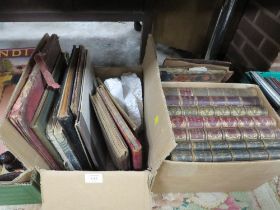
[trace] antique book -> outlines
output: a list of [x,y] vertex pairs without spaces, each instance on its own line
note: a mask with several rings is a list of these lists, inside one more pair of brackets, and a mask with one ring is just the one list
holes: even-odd
[[269,116],[252,116],[254,117],[249,116],[229,117],[219,117],[215,116],[213,117],[209,116],[205,117],[197,116],[186,116],[179,115],[175,116],[170,116],[170,120],[173,128],[182,128],[180,129],[189,128],[223,128],[238,127],[245,128],[256,127],[254,128],[263,127],[276,127],[276,120],[273,118]]
[[261,105],[259,98],[256,96],[241,96],[243,97],[237,96],[176,96],[172,95],[170,96],[165,96],[166,100],[167,106],[182,106],[186,107],[191,106],[257,106]]
[[83,68],[83,75],[81,83],[81,86],[79,94],[79,99],[76,116],[75,123],[75,128],[79,136],[84,143],[86,148],[93,163],[95,168],[99,170],[107,170],[106,163],[107,158],[107,153],[105,141],[97,118],[92,108],[89,95],[96,91],[95,90],[96,86],[94,72],[92,68],[90,60],[91,58],[85,54],[85,60],[86,64]]
[[122,135],[124,139],[130,150],[130,151],[132,162],[133,169],[137,170],[141,170],[142,168],[142,145],[132,132],[125,121],[121,115],[118,111],[111,99],[104,86],[98,86],[97,91],[100,95],[113,119],[115,123]]
[[180,131],[180,129],[173,129],[174,134],[176,142],[177,141],[207,141],[205,140],[212,141],[220,141],[224,140],[228,141],[249,140],[276,140],[280,139],[280,129],[278,128],[261,127],[259,128],[197,128],[181,129],[184,131]]
[[185,68],[160,68],[160,73],[161,81],[178,82],[221,82],[225,76],[227,72],[226,71],[216,70],[208,70],[204,68],[200,68],[197,70],[192,71]]
[[[44,145],[60,166],[62,168],[68,168],[63,164],[67,162],[67,161],[62,159],[62,158],[54,146],[49,140],[46,135],[46,129],[49,116],[51,113],[50,111],[54,104],[54,99],[58,96],[58,92],[56,90],[46,89],[41,99],[34,116],[31,123],[31,127],[33,131],[39,139]],[[61,83],[62,78],[65,72],[66,64],[65,56],[62,53],[61,55],[57,60],[53,73],[53,77],[55,82]]]
[[75,74],[78,60],[79,53],[79,49],[74,46],[72,51],[70,60],[66,75],[65,76],[59,103],[57,114],[57,119],[59,123],[63,129],[64,134],[68,140],[68,142],[75,153],[77,158],[79,159],[79,162],[84,170],[88,170],[93,168],[93,164],[88,152],[84,143],[77,133],[74,125],[75,123],[75,118],[70,110],[71,100],[73,92],[73,87],[75,78]]
[[126,170],[130,169],[130,163],[129,150],[126,144],[124,139],[121,134],[116,125],[106,106],[98,92],[95,95],[91,96],[91,100],[102,130],[109,153],[113,162],[117,169],[122,170]]
[[64,162],[65,168],[71,170],[82,170],[82,167],[80,163],[68,141],[68,140],[64,134],[61,126],[57,121],[56,116],[58,107],[57,103],[56,106],[51,111],[48,123],[46,129],[46,134],[48,139],[53,145],[57,151],[60,155]]
[[246,89],[226,88],[186,88],[182,87],[178,88],[172,87],[163,87],[163,91],[166,97],[167,96],[246,96],[256,96],[256,94],[257,94],[255,90],[251,88]]
[[78,110],[80,102],[80,97],[82,82],[83,77],[85,68],[86,66],[87,50],[83,47],[85,46],[80,45],[79,47],[79,51],[78,60],[76,65],[75,80],[74,78],[73,92],[71,100],[70,108],[72,113],[74,116],[76,118],[78,114]]
[[9,115],[9,119],[25,138],[45,159],[52,169],[60,169],[60,168],[56,161],[38,138],[30,127],[30,125],[41,98],[47,85],[56,85],[53,81],[51,75],[58,56],[61,54],[61,51],[57,35],[52,35],[42,50],[42,53],[37,53],[34,57],[37,63],[34,67],[30,74],[28,79],[16,101],[13,106]]

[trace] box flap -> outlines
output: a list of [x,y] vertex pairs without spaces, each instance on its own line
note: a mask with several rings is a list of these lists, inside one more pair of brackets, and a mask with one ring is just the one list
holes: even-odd
[[41,178],[42,208],[47,210],[52,209],[69,210],[73,209],[74,210],[80,209],[87,210],[97,209],[108,210],[124,209],[131,210],[141,210],[152,209],[150,191],[148,185],[148,176],[149,172],[131,172],[121,171],[103,172],[87,171],[89,172],[81,171],[58,171],[40,170]]
[[146,132],[149,143],[149,149],[148,166],[151,170],[152,174],[155,175],[162,162],[170,153],[176,146],[174,135],[172,131],[172,128],[167,109],[165,99],[162,88],[156,54],[155,47],[152,36],[149,36],[146,49],[146,52],[143,63],[144,79],[144,115],[146,127]]

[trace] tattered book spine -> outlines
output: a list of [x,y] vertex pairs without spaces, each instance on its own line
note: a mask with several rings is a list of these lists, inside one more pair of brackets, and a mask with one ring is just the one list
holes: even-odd
[[259,106],[262,104],[257,96],[182,96],[168,95],[167,94],[166,99],[167,106],[182,106],[186,107],[193,106]]
[[234,116],[226,117],[215,117],[217,116],[212,117],[206,116],[208,117],[194,116],[186,116],[178,115],[176,116],[172,116],[170,117],[171,123],[173,128],[185,129],[186,128],[232,128],[236,127],[245,128],[253,128],[272,127],[276,127],[276,121],[274,118],[267,116],[248,116],[232,117]]
[[175,139],[177,142],[186,141],[220,141],[224,140],[227,141],[250,140],[279,140],[280,142],[280,129],[278,128],[269,128],[266,127],[262,128],[202,128],[180,129],[173,129],[173,134],[174,132]]
[[186,88],[164,87],[163,89],[165,96],[251,96],[256,94],[256,91],[251,88],[247,89],[226,88]]
[[226,149],[224,150],[175,150],[171,153],[170,158],[170,160],[174,161],[189,162],[217,162],[238,161],[249,161],[264,160],[268,160],[279,159],[280,157],[280,149],[250,149],[230,150]]
[[203,116],[201,117],[214,116],[218,117],[235,116],[237,117],[242,116],[267,116],[268,114],[268,110],[261,106],[189,106],[169,105],[168,107],[169,115],[172,116]]

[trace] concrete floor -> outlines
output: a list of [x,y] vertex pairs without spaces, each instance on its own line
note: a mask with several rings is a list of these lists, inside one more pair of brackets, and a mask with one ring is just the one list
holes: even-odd
[[63,49],[65,51],[71,52],[72,46],[80,44],[85,45],[89,50],[95,65],[126,66],[136,66],[139,60],[140,43],[141,33],[135,31],[132,22],[119,22],[115,23],[107,22],[55,22],[47,23],[49,22],[32,23],[0,23],[0,48],[34,47],[39,39],[46,33],[50,34],[55,33],[60,37],[60,42]]
[[[46,33],[50,34],[55,33],[60,37],[60,42],[64,51],[71,52],[72,47],[73,45],[84,44],[89,50],[94,64],[100,66],[134,66],[138,64],[139,60],[140,46],[141,32],[136,32],[134,29],[133,22],[38,22],[16,23],[10,22],[12,23],[0,23],[0,49],[8,48],[35,47],[39,39]],[[163,45],[159,45],[157,48],[159,65],[161,65],[166,56],[177,57],[181,57],[175,51]]]

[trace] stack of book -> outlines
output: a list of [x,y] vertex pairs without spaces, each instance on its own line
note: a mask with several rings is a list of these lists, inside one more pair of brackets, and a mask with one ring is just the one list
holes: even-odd
[[[69,58],[68,53],[63,53],[60,46],[58,36],[54,34],[50,36],[47,33],[41,40],[32,55],[26,68],[26,80],[19,92],[16,99],[12,104],[7,117],[12,124],[14,129],[18,130],[21,135],[42,157],[51,169],[58,170],[106,170],[113,165],[107,162],[114,162],[114,169],[126,170],[133,169],[138,170],[142,169],[142,146],[120,112],[117,108],[116,101],[112,99],[107,90],[103,84],[97,85],[93,70],[89,66],[88,53],[84,46],[73,46],[72,52]],[[91,106],[91,97],[92,99],[94,110]]]
[[229,88],[225,89],[219,88],[164,88],[165,95],[175,139],[178,145],[171,154],[171,160],[178,161],[192,161],[205,162],[234,161],[280,159],[280,130],[277,126],[275,119],[269,115],[268,110],[262,106],[261,100],[256,96],[252,96],[250,91],[233,89]]

